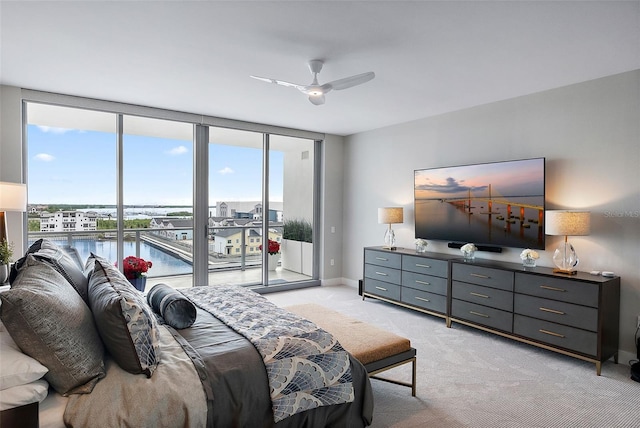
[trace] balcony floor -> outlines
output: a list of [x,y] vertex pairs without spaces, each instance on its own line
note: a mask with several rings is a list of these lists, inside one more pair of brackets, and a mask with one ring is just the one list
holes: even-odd
[[[244,270],[239,269],[212,271],[209,274],[209,285],[237,284],[240,285],[260,285],[262,280],[262,270],[259,268],[249,268]],[[192,275],[176,275],[172,276],[155,277],[150,276],[147,281],[145,292],[149,291],[155,284],[163,283],[177,289],[182,288],[188,288],[193,286]],[[308,276],[279,267],[274,271],[270,271],[269,278],[270,283],[285,284],[283,283],[302,281],[312,279]]]

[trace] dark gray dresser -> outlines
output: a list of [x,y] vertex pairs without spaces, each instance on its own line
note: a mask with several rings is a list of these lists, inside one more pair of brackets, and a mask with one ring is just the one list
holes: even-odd
[[607,278],[580,272],[575,275],[554,274],[552,269],[544,267],[524,268],[521,264],[478,259],[471,262],[449,255],[437,253],[419,253],[405,249],[391,251],[376,247],[366,247],[364,251],[364,271],[363,298],[371,297],[444,318],[450,327],[453,322],[466,325],[587,361],[595,363],[597,375],[601,373],[601,363],[613,357],[616,364],[618,358],[620,277]]

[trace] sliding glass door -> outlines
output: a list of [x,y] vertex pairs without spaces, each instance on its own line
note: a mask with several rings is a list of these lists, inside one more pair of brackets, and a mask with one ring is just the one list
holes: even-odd
[[263,134],[255,132],[209,127],[209,204],[210,208],[209,223],[209,285],[228,284],[257,285],[262,284],[262,226],[263,204],[262,199],[263,173]]
[[156,282],[157,278],[176,287],[192,287],[193,258],[193,127],[186,123],[124,115],[122,130],[122,204],[125,222],[123,234],[123,247],[124,257],[134,255],[154,263],[147,273],[150,280],[148,286]]

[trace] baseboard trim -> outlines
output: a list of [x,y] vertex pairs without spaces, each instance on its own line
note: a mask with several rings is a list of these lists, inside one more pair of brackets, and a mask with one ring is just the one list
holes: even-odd
[[330,279],[325,279],[321,280],[321,285],[325,286],[330,286],[345,285],[349,286],[357,290],[358,288],[358,280],[353,280],[345,278],[332,278]]
[[618,356],[618,363],[621,364],[627,365],[631,361],[638,361],[638,359],[636,353],[620,350],[619,349]]

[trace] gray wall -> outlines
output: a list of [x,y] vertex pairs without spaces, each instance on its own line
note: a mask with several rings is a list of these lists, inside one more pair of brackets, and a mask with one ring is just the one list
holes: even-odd
[[[322,237],[321,248],[321,277],[323,284],[340,283],[343,269],[343,238],[345,233],[343,226],[343,210],[342,206],[343,196],[343,178],[344,174],[343,157],[344,141],[343,137],[327,135],[322,148],[322,155],[321,190],[322,194],[321,217],[321,233]],[[335,260],[332,267],[331,259]]]
[[[21,92],[20,88],[0,85],[0,181],[22,183],[23,179],[22,158]],[[8,241],[15,244],[14,258],[26,250],[22,245],[23,218],[22,213],[6,212]]]
[[[546,196],[548,209],[578,208],[591,210],[592,231],[589,236],[571,238],[580,259],[579,270],[611,270],[622,277],[620,348],[626,352],[620,357],[623,363],[635,355],[634,336],[637,317],[640,313],[640,70],[587,82],[354,135],[345,138],[343,204],[343,278],[353,286],[362,276],[363,246],[382,245],[385,226],[377,224],[377,208],[389,205],[404,206],[404,224],[394,226],[399,246],[414,248],[413,175],[414,169],[535,157],[546,157]],[[538,262],[541,266],[553,266],[552,254],[563,238],[548,236],[545,251]],[[480,253],[477,257],[519,262],[520,249],[508,248],[501,254]],[[445,242],[430,241],[429,250],[460,255],[459,251],[448,249]]]

